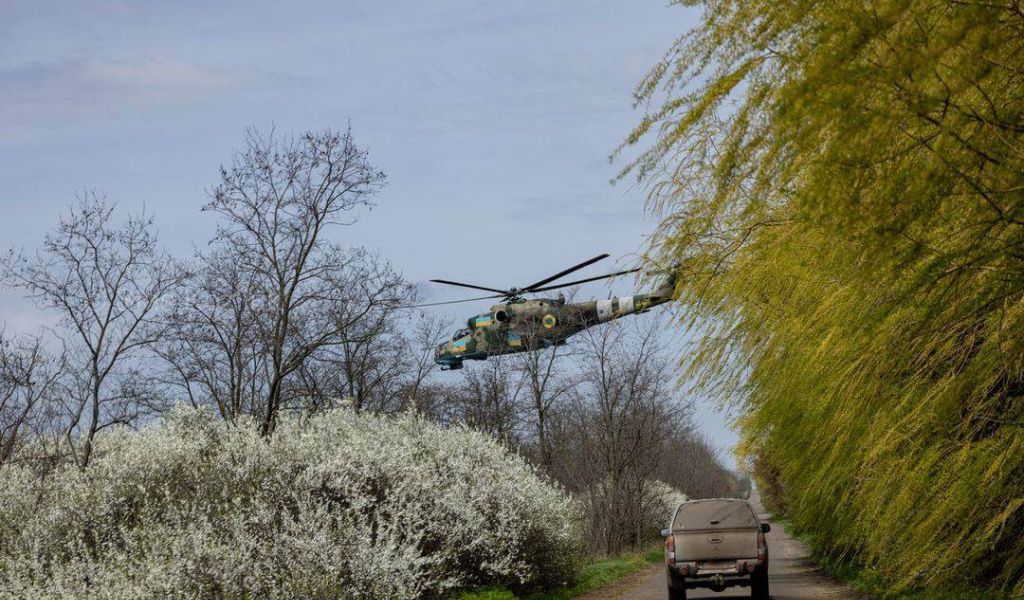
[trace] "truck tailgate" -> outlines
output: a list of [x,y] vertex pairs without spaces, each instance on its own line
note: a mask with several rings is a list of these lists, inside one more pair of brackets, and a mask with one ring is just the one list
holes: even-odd
[[757,529],[725,529],[721,530],[703,530],[675,532],[675,562],[692,561],[707,561],[724,560],[757,557]]

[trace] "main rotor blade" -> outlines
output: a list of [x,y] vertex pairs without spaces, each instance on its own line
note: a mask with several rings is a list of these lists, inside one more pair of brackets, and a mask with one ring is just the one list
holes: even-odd
[[465,303],[487,299],[502,298],[506,296],[502,294],[503,295],[492,295],[474,298],[458,300],[439,302],[404,306],[399,308],[415,308],[436,306],[452,304]]
[[519,290],[521,292],[528,292],[539,291],[537,288],[567,275],[575,271],[583,268],[608,257],[610,254],[604,253],[565,270],[554,275],[534,283]]
[[546,287],[532,289],[530,292],[534,293],[562,288],[612,277],[638,272],[640,268],[637,268],[628,270],[574,281]]
[[500,294],[508,296],[512,295],[512,292],[507,290],[503,290],[474,285],[451,281],[438,279],[432,279],[431,282],[468,288],[499,293]]

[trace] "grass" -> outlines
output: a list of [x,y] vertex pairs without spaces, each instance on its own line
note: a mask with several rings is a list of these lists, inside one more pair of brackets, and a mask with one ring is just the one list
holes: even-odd
[[582,568],[574,585],[567,588],[545,592],[537,592],[519,596],[505,588],[489,588],[464,592],[453,600],[569,600],[609,584],[664,560],[660,543],[641,553],[627,553],[611,558],[596,561],[588,564]]
[[914,590],[895,593],[890,592],[888,584],[877,572],[853,561],[840,559],[829,556],[821,551],[821,546],[812,534],[796,529],[790,521],[776,520],[776,524],[781,525],[790,536],[804,543],[811,548],[813,560],[831,577],[843,582],[856,591],[869,597],[884,600],[1009,600],[1013,597],[1006,593],[980,588],[974,588],[955,590]]

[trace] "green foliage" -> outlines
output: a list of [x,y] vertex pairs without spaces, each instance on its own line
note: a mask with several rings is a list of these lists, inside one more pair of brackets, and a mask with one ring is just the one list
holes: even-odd
[[614,582],[664,560],[663,550],[660,544],[643,553],[626,553],[618,556],[589,563],[582,568],[576,581],[573,586],[546,592],[534,592],[518,597],[506,588],[490,588],[463,593],[456,600],[515,600],[519,598],[526,600],[569,600]]
[[818,538],[806,531],[797,530],[790,521],[776,520],[773,526],[781,526],[792,537],[797,539],[811,548],[813,561],[827,574],[834,579],[841,580],[854,590],[867,597],[894,600],[1007,600],[1011,597],[1008,593],[976,587],[946,588],[926,590],[914,590],[894,591],[886,580],[875,570],[858,563],[852,559],[831,554],[826,551],[827,546]]
[[827,574],[846,583],[856,591],[873,598],[887,598],[891,600],[1007,600],[1011,597],[1004,592],[981,590],[975,588],[922,590],[914,590],[899,592],[892,592],[887,582],[872,570],[831,555],[820,555],[817,561]]
[[702,23],[679,41],[638,87],[636,99],[650,110],[627,143],[647,143],[647,150],[625,169],[650,185],[650,208],[664,217],[655,239],[656,260],[680,265],[679,299],[689,307],[684,324],[701,332],[703,341],[688,361],[686,376],[742,408],[743,450],[755,465],[763,487],[797,524],[820,539],[825,556],[868,568],[892,592],[962,586],[965,581],[1024,596],[1024,131],[1024,9],[1011,4],[914,0],[795,2],[706,0],[680,3],[704,7]]
[[457,600],[517,600],[515,594],[506,589],[487,589],[464,593],[459,596]]

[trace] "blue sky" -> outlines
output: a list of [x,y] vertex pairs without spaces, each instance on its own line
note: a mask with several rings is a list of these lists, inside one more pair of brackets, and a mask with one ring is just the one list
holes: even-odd
[[[377,248],[413,281],[452,278],[501,287],[526,283],[603,251],[625,265],[641,251],[654,222],[642,213],[644,191],[628,184],[608,184],[622,164],[610,164],[607,157],[641,116],[630,103],[634,85],[675,39],[693,25],[696,15],[662,0],[580,0],[496,2],[463,0],[355,2],[192,2],[15,2],[0,0],[0,238],[4,245],[35,245],[79,190],[98,189],[127,210],[146,209],[154,214],[165,246],[178,255],[204,243],[213,228],[213,217],[199,212],[221,164],[240,143],[247,125],[287,132],[352,126],[358,143],[370,149],[372,160],[388,173],[390,183],[358,225],[333,231],[335,241]],[[47,318],[10,294],[0,296],[0,317],[15,329],[29,328]],[[736,437],[724,427],[724,418],[703,403],[697,416],[720,448],[730,446]],[[579,292],[582,297],[630,292],[630,281],[591,285]],[[459,291],[420,286],[431,301],[459,297]],[[468,304],[443,312],[453,318],[487,307]]]

